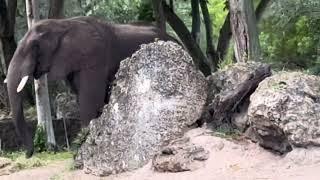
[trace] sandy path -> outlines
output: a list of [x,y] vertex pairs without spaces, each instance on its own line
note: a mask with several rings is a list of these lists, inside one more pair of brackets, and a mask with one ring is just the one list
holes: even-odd
[[210,151],[210,158],[204,163],[202,168],[191,172],[171,173],[157,173],[151,170],[151,165],[150,163],[140,169],[133,172],[125,173],[102,178],[85,174],[81,171],[70,171],[66,170],[67,162],[62,162],[51,165],[47,167],[21,171],[10,175],[0,177],[0,179],[25,180],[30,179],[35,180],[39,179],[43,180],[52,178],[71,180],[98,180],[102,179],[109,180],[193,180],[267,180],[320,180],[320,148],[316,149],[315,152],[309,154],[304,152],[285,157],[276,156],[254,144],[249,142],[235,143],[218,137],[214,137],[205,133],[203,129],[196,129],[191,131],[187,134],[195,144],[201,145],[206,149]]
[[0,177],[1,180],[45,180],[49,179],[57,174],[59,174],[62,172],[64,172],[67,167],[68,163],[70,163],[70,161],[62,161],[60,162],[56,162],[45,167],[42,167],[31,169],[22,170],[20,171],[9,175],[1,176]]

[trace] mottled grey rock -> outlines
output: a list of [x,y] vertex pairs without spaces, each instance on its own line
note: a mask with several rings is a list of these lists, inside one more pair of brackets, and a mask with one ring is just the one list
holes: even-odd
[[90,132],[84,144],[82,145],[76,158],[76,163],[83,166],[85,172],[101,176],[136,169],[146,164],[153,156],[158,151],[171,140],[181,136],[186,128],[200,118],[207,96],[207,85],[205,77],[195,67],[190,56],[178,45],[172,42],[167,42],[160,41],[146,45],[142,45],[141,49],[132,55],[132,57],[121,62],[120,68],[116,76],[115,85],[112,90],[110,98],[109,104],[105,106],[101,117],[91,121],[89,128]]
[[254,91],[262,80],[271,75],[271,70],[269,65],[255,62],[249,62],[247,63],[237,63],[213,74],[207,78],[208,82],[209,89],[206,112],[203,117],[205,121],[211,123],[214,127],[218,128],[222,128],[233,129],[234,127],[242,131],[246,130],[247,124],[247,110],[249,102],[249,97]]
[[202,162],[209,158],[209,152],[204,149],[203,147],[194,145],[195,144],[191,143],[189,138],[182,138],[172,142],[167,146],[162,149],[159,153],[155,155],[152,161],[152,166],[156,171],[163,172],[178,172],[195,170],[203,166]]
[[306,165],[310,165],[319,164],[320,162],[320,152],[319,147],[311,147],[307,148],[295,148],[290,152],[285,155],[285,159],[289,164],[293,164],[297,166]]
[[261,145],[283,153],[291,150],[291,146],[305,147],[312,146],[320,146],[320,77],[305,74],[297,72],[282,72],[264,80],[250,97],[250,105],[248,111],[249,120],[252,128],[249,136],[254,138]]
[[61,93],[58,93],[54,101],[55,110],[57,119],[80,119],[79,103],[78,105],[77,100],[77,99],[76,95],[69,92],[65,92]]

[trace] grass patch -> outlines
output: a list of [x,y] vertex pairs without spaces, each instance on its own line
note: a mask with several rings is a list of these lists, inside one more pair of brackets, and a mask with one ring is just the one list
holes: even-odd
[[23,152],[7,152],[0,155],[3,157],[11,159],[13,162],[14,169],[18,170],[27,169],[44,166],[57,161],[67,160],[68,159],[72,159],[73,156],[71,152],[57,152],[59,153],[47,152],[37,153],[30,158],[28,159],[25,158],[25,153]]
[[240,135],[241,137],[241,132],[237,130],[230,127],[218,127],[213,133],[213,135],[219,137],[227,139],[238,139]]

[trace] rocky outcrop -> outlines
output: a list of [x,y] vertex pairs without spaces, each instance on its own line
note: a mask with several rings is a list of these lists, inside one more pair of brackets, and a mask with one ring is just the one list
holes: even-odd
[[202,73],[197,70],[194,65],[190,56],[178,45],[172,42],[167,42],[160,41],[146,45],[142,45],[141,49],[132,55],[132,57],[121,62],[120,69],[116,75],[115,86],[113,87],[108,106],[106,105],[100,118],[91,121],[89,128],[89,133],[85,142],[81,147],[76,157],[76,164],[84,168],[85,172],[101,176],[117,173],[138,168],[145,164],[165,145],[171,140],[181,136],[186,128],[200,118],[207,96],[207,83]]
[[241,131],[244,131],[247,125],[247,110],[250,96],[258,86],[259,83],[267,77],[271,75],[271,70],[269,65],[253,62],[249,62],[247,63],[237,63],[229,67],[224,70],[219,71],[208,77],[209,91],[207,102],[206,112],[203,117],[204,121],[208,122],[214,125],[215,128],[222,128],[232,129],[235,127]]
[[190,171],[195,170],[203,166],[202,162],[209,158],[209,152],[204,149],[203,147],[195,145],[196,144],[191,143],[189,138],[182,138],[176,140],[172,142],[167,146],[162,149],[158,154],[154,156],[152,163],[152,167],[157,171],[162,172],[175,172]]
[[262,146],[283,153],[291,150],[295,146],[299,147],[320,146],[320,77],[305,74],[297,72],[283,72],[266,79],[262,82],[254,93],[250,96],[250,105],[248,111],[248,115],[251,126],[248,132],[248,136],[259,143]]

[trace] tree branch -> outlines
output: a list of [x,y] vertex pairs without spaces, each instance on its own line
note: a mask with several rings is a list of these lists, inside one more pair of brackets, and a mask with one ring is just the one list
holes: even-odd
[[200,44],[200,28],[201,24],[200,17],[199,4],[199,0],[191,0],[192,16],[192,28],[191,32],[193,39],[197,42],[195,43]]
[[[229,47],[230,41],[232,37],[232,35],[230,23],[230,12],[229,12],[226,17],[225,21],[221,29],[220,28],[220,33],[217,48],[217,53],[219,57],[219,59],[224,59],[227,52],[227,48]],[[258,23],[269,4],[270,0],[261,0],[257,7],[255,11],[256,17],[256,23],[257,21]],[[229,9],[228,5],[225,6]],[[227,1],[226,3],[228,3]]]
[[213,39],[212,35],[213,31],[212,27],[212,23],[208,9],[206,0],[200,0],[200,4],[204,20],[205,27],[206,31],[206,37],[207,49],[206,51],[209,62],[211,69],[213,72],[217,70],[218,62],[219,64],[219,59],[215,50],[213,43]]

